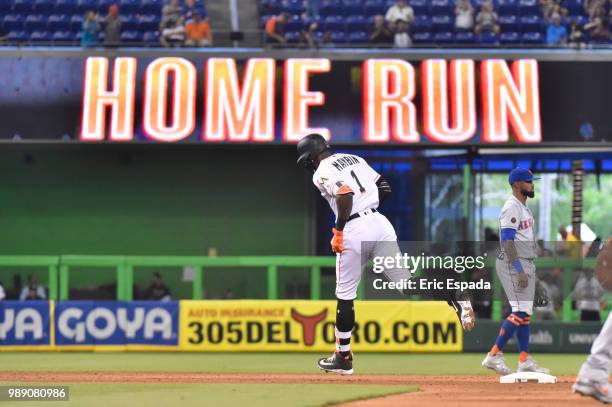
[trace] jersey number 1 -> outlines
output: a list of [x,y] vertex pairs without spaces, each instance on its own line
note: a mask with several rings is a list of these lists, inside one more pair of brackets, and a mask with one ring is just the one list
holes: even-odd
[[365,192],[365,189],[360,182],[358,178],[353,170],[352,169],[350,173],[358,185],[359,187],[360,192],[363,193]]

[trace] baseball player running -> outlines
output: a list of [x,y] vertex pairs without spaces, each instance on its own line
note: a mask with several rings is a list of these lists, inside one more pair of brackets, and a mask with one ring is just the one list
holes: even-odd
[[[610,313],[600,333],[593,343],[590,355],[580,369],[576,383],[572,387],[573,391],[586,396],[590,396],[604,403],[612,403],[612,386],[609,382],[610,368],[612,361],[612,313]],[[598,276],[605,278],[609,280],[612,275],[612,237],[609,237],[599,254],[597,260]]]
[[[382,255],[394,255],[399,252],[396,234],[393,227],[387,218],[378,212],[377,208],[382,197],[392,191],[390,185],[360,157],[347,154],[333,154],[327,141],[320,134],[311,134],[301,139],[297,145],[298,165],[314,172],[312,180],[323,196],[328,202],[336,216],[336,221],[331,242],[332,251],[336,254],[336,288],[337,306],[335,330],[336,348],[332,356],[318,360],[318,367],[324,371],[345,374],[353,374],[353,358],[350,348],[351,335],[355,321],[354,302],[361,276],[362,266],[362,257],[367,258]],[[471,330],[474,325],[474,315],[470,301],[455,301],[459,306],[460,319],[465,330]],[[396,282],[410,278],[410,273],[405,269],[387,269],[383,273],[388,280]],[[377,246],[376,242],[395,242]],[[362,242],[374,243],[362,247]]]
[[535,268],[533,261],[536,257],[536,240],[534,219],[531,211],[526,205],[526,200],[535,196],[533,181],[537,179],[529,170],[518,167],[509,172],[509,183],[512,189],[512,197],[507,200],[503,207],[499,218],[501,247],[500,252],[496,260],[496,270],[513,311],[503,323],[495,344],[482,362],[482,366],[504,375],[512,373],[511,369],[507,367],[503,355],[503,350],[509,339],[516,333],[520,352],[518,366],[518,372],[530,372],[549,373],[548,369],[538,366],[529,354],[529,320],[533,310],[536,283]]

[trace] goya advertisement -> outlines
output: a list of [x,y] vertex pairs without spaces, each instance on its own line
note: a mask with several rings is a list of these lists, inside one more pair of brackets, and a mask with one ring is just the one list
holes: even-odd
[[[333,350],[335,342],[334,329],[336,301],[282,301],[181,301],[180,348],[189,351],[313,351],[321,352]],[[363,352],[443,352],[462,351],[463,333],[455,313],[444,302],[368,301],[355,302],[356,323],[351,342],[352,350]]]

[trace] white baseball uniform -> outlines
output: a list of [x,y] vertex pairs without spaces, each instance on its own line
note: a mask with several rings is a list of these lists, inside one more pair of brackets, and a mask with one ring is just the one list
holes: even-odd
[[529,283],[527,288],[519,288],[518,283],[518,273],[509,261],[502,244],[501,252],[496,261],[496,270],[509,301],[513,312],[525,312],[530,315],[532,314],[536,282],[534,260],[537,256],[537,248],[534,217],[531,210],[513,195],[504,205],[499,217],[500,231],[501,238],[501,229],[510,228],[516,230],[514,242],[517,254],[524,271],[527,275]]
[[[335,214],[337,220],[338,211],[335,199],[337,194],[353,193],[353,202],[351,215],[356,214],[360,216],[347,222],[344,228],[344,243],[345,251],[337,254],[336,263],[336,298],[344,300],[352,300],[356,298],[362,270],[362,255],[367,258],[383,255],[394,255],[399,252],[396,234],[393,227],[387,218],[375,210],[379,203],[378,189],[376,182],[381,176],[371,168],[363,158],[354,155],[344,154],[335,154],[322,160],[313,176],[313,182],[330,205]],[[410,278],[409,273],[405,270],[385,270],[383,274],[391,281]],[[375,242],[395,242],[395,244],[376,245]],[[364,242],[375,243],[361,246]]]

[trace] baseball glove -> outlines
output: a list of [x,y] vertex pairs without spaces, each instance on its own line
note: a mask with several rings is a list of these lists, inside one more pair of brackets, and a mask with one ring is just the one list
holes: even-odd
[[603,288],[607,290],[612,290],[612,237],[611,235],[603,246],[602,249],[597,257],[597,263],[596,261],[595,271],[598,279]]
[[543,307],[548,305],[550,301],[548,294],[546,290],[540,283],[537,279],[536,281],[535,291],[534,302],[534,306],[537,307]]

